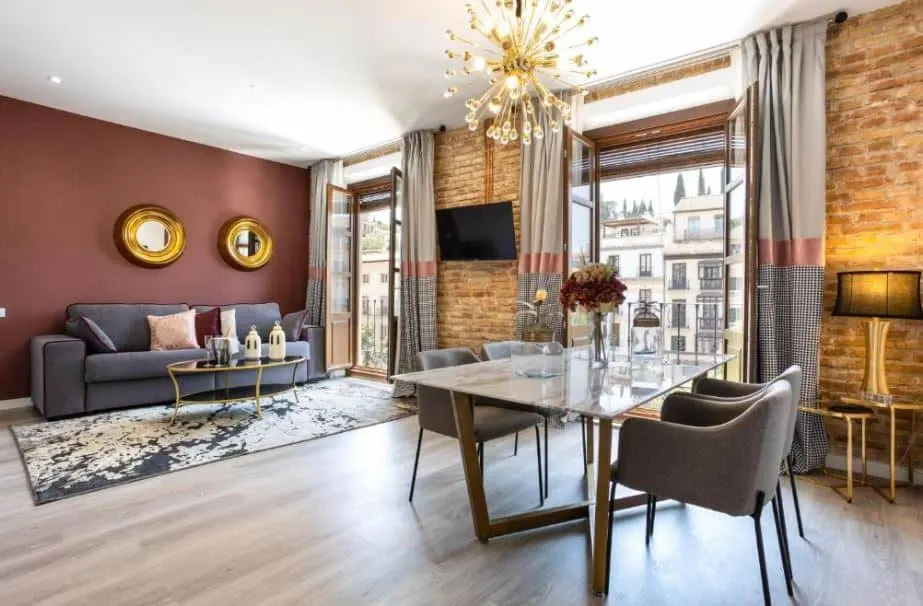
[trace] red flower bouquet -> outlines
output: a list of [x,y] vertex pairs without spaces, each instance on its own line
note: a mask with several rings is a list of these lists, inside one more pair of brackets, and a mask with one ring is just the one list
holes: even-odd
[[586,265],[572,273],[563,284],[560,293],[560,299],[562,306],[574,312],[579,305],[589,312],[608,313],[620,305],[625,301],[625,293],[627,286],[617,278],[614,269],[605,264],[594,263]]

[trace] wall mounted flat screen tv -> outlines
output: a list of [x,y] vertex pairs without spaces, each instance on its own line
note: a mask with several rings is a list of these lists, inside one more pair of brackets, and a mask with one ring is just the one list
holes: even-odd
[[446,261],[495,260],[513,260],[517,259],[514,228],[512,202],[501,202],[447,209],[436,210],[436,222],[441,260]]

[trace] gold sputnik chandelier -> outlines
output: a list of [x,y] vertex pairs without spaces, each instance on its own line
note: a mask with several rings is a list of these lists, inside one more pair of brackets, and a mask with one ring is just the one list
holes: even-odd
[[[466,121],[472,131],[477,130],[481,120],[493,115],[495,119],[487,131],[487,135],[503,144],[519,140],[526,145],[545,136],[538,112],[547,114],[547,123],[555,132],[571,120],[571,106],[552,92],[545,83],[555,88],[578,89],[578,94],[586,95],[586,89],[569,83],[568,78],[592,79],[597,73],[588,67],[584,49],[598,44],[598,37],[587,37],[582,31],[590,20],[589,15],[578,17],[572,8],[573,0],[478,0],[483,11],[479,14],[470,2],[465,5],[472,40],[450,30],[446,32],[449,40],[460,44],[461,50],[446,50],[445,55],[456,64],[445,72],[445,77],[486,75],[488,87],[482,95],[466,99]],[[452,85],[443,94],[447,99],[460,91],[459,85]]]

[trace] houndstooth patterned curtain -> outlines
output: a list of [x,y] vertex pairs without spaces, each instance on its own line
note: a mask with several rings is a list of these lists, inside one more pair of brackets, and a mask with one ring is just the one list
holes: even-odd
[[[431,131],[418,131],[404,137],[402,148],[403,197],[402,206],[401,285],[400,317],[398,334],[399,344],[397,370],[398,374],[413,372],[416,368],[416,353],[437,348],[436,319],[436,246],[434,168],[434,139]],[[414,385],[396,381],[393,394],[396,398],[414,395]]]
[[326,298],[325,298],[327,226],[327,184],[345,186],[344,168],[341,160],[322,160],[311,166],[310,230],[309,273],[306,295],[307,324],[321,326],[325,325]]
[[[760,381],[769,381],[790,365],[798,364],[805,373],[800,396],[803,406],[818,406],[818,367],[820,326],[823,306],[826,154],[825,59],[826,19],[758,33],[743,42],[742,55],[747,83],[757,83],[758,124],[760,147],[757,152],[760,171],[758,204],[760,229],[759,246],[758,350]],[[822,467],[827,451],[826,431],[820,416],[799,414],[793,451],[795,471],[805,472]]]

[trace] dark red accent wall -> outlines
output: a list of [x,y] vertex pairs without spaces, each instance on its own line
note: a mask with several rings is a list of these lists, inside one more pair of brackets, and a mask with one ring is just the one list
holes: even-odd
[[[7,307],[7,317],[0,320],[0,399],[27,396],[29,380],[29,338],[36,334],[61,332],[65,307],[72,302],[279,302],[284,313],[303,308],[308,262],[308,171],[14,100],[0,96],[0,307]],[[162,269],[145,269],[132,265],[117,252],[112,236],[115,219],[129,206],[148,203],[164,205],[184,221],[188,241],[184,255],[173,265]],[[216,242],[219,228],[226,219],[242,214],[252,215],[267,224],[275,239],[274,258],[261,270],[247,273],[231,269],[220,257]]]

